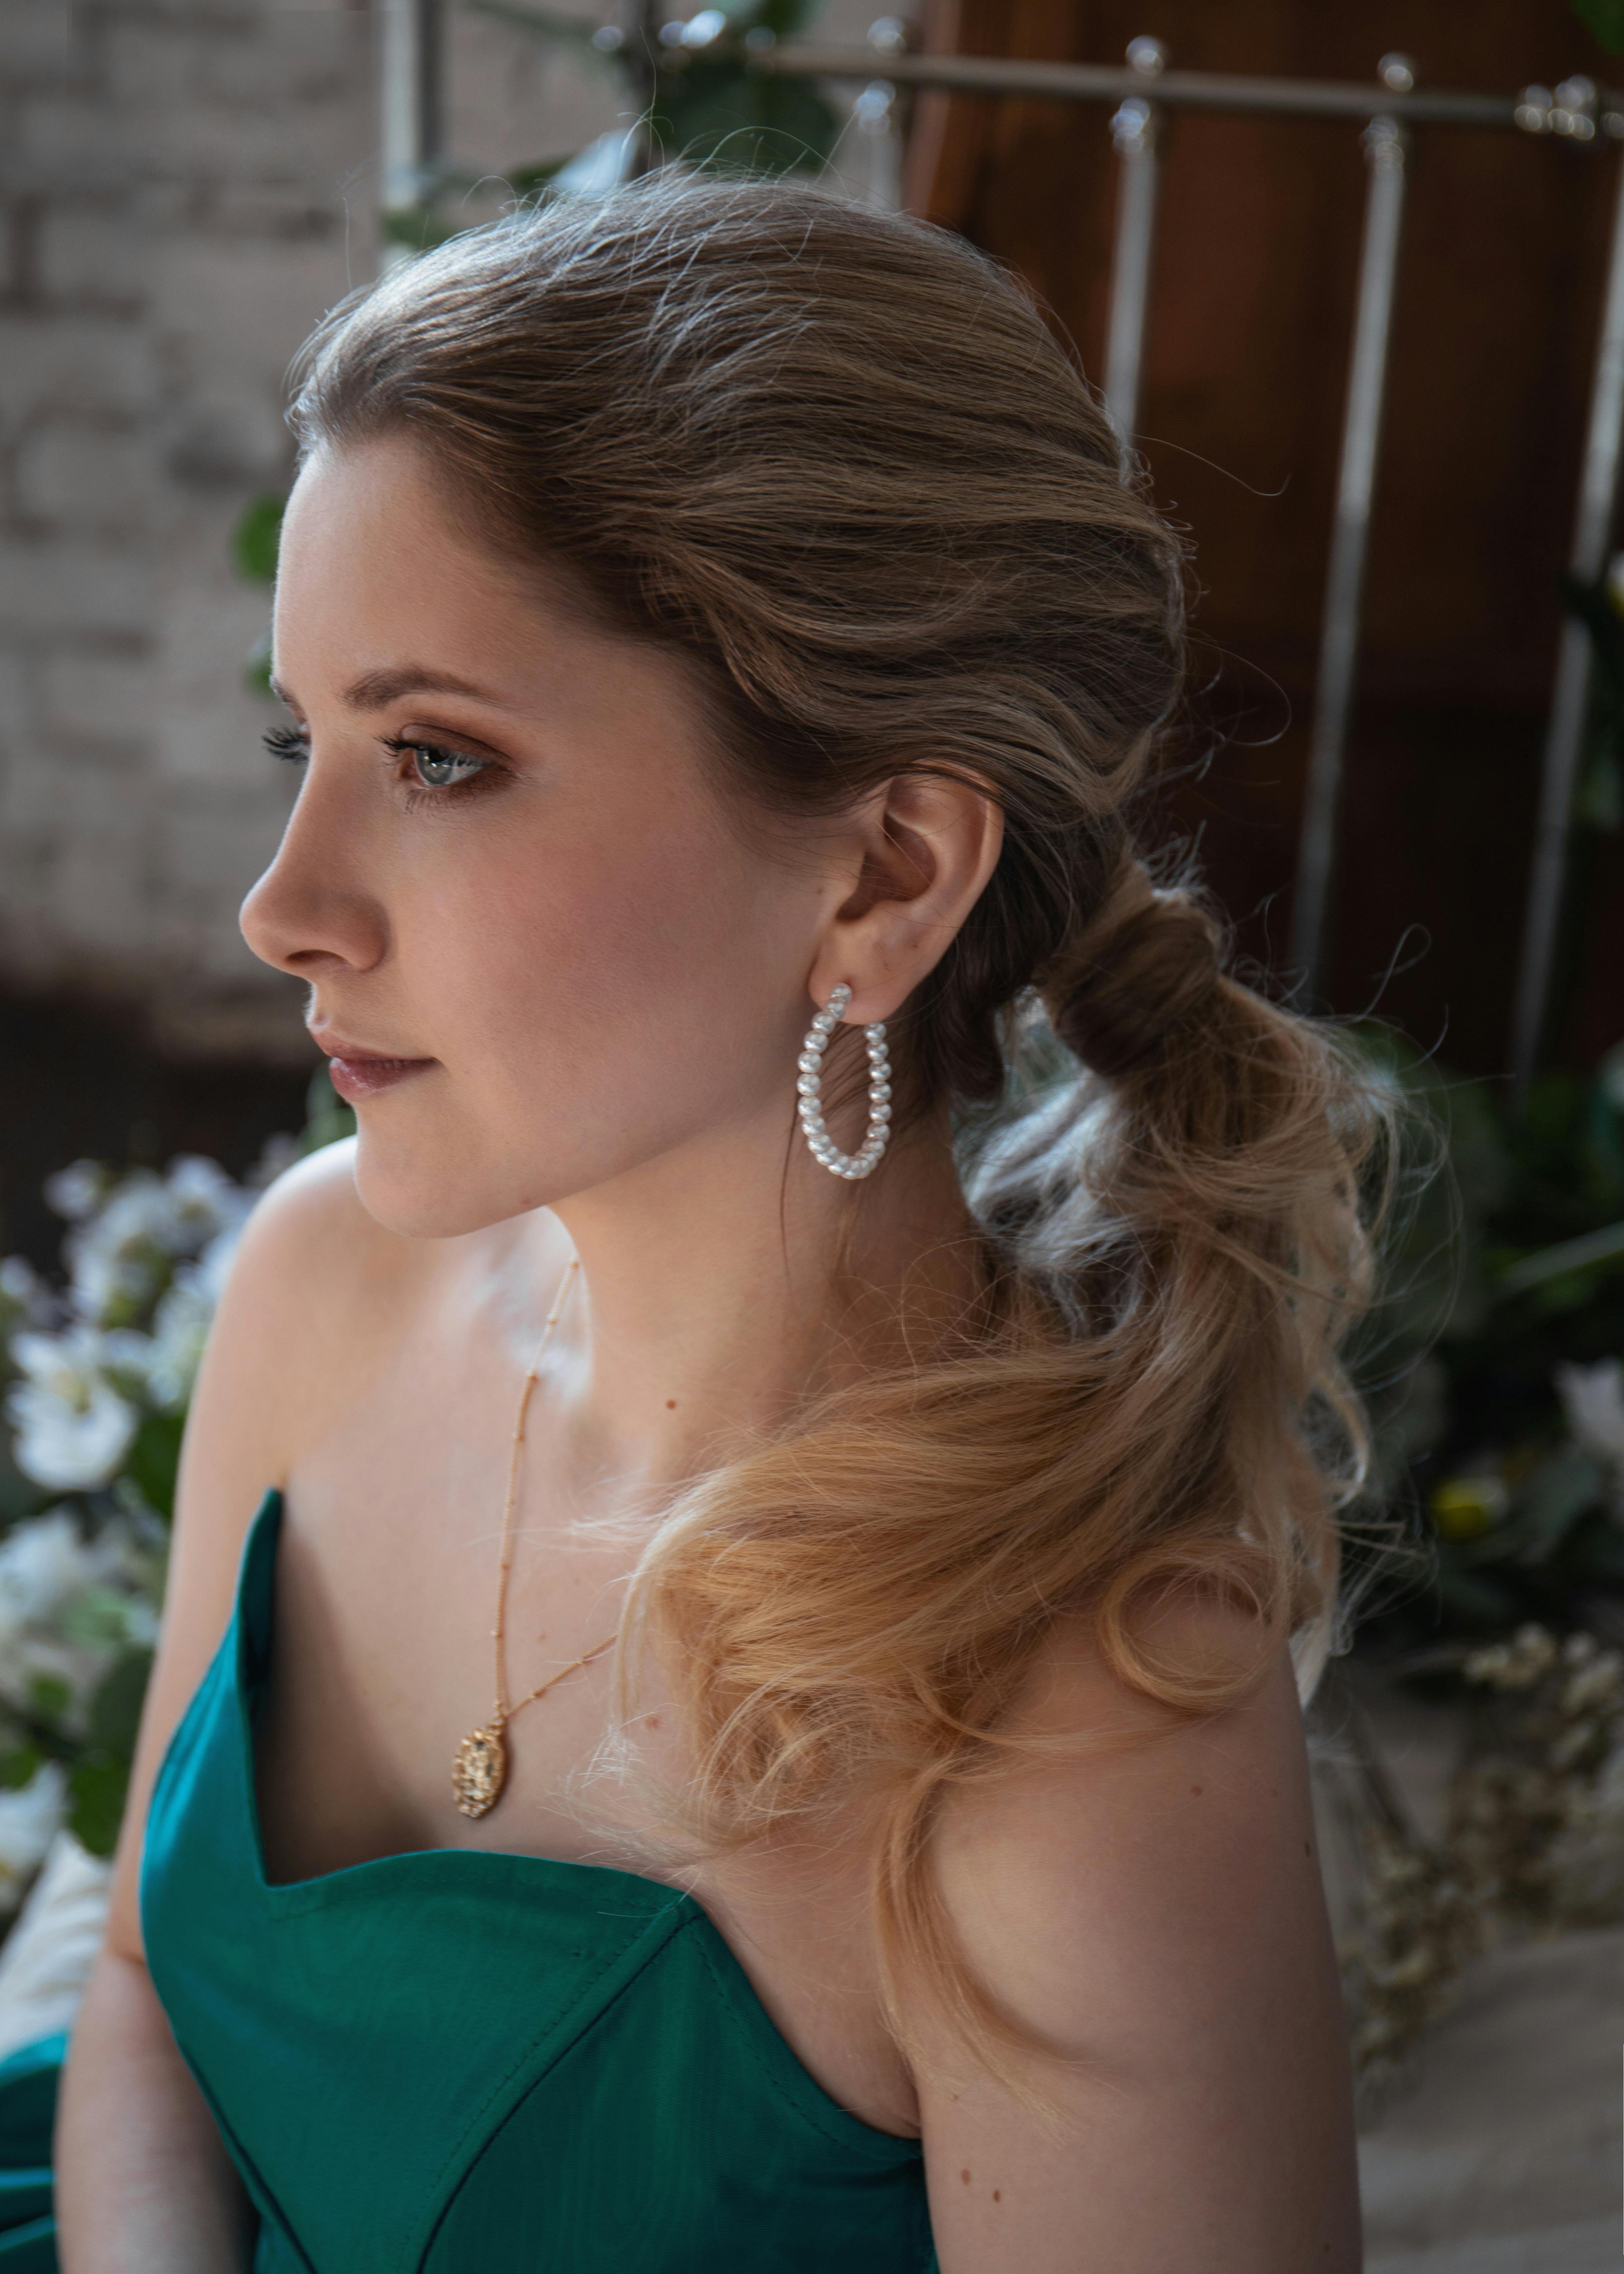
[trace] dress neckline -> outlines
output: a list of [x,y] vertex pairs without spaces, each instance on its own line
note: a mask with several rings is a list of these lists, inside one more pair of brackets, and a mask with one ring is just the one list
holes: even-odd
[[718,1962],[733,2005],[756,2037],[793,2078],[801,2098],[825,2124],[836,2122],[847,2140],[897,2154],[920,2154],[920,2135],[890,2132],[847,2111],[814,2075],[772,2018],[730,1944],[695,1896],[666,1882],[615,1867],[503,1849],[440,1847],[401,1850],[299,1879],[271,1881],[267,1873],[257,1785],[254,1718],[250,1695],[250,1623],[244,1615],[251,1583],[262,1576],[266,1602],[261,1653],[267,1653],[274,1623],[274,1577],[284,1502],[281,1488],[272,1487],[265,1493],[245,1537],[232,1621],[226,1641],[241,1765],[243,1799],[255,1892],[274,1913],[311,1910],[395,1877],[439,1883],[480,1877],[576,1890],[584,1896],[590,1886],[603,1898],[594,1908],[643,1912],[650,1923],[667,1911],[675,1925],[700,1934]]
[[[255,1559],[263,1555],[270,1568],[266,1574],[267,1595],[273,1585],[285,1501],[280,1487],[268,1487],[246,1534],[237,1600],[237,1647],[234,1684],[243,1753],[244,1788],[254,1874],[259,1890],[269,1898],[308,1896],[327,1886],[386,1870],[391,1865],[461,1859],[518,1866],[536,1865],[552,1872],[594,1874],[606,1880],[626,1882],[662,1897],[670,1904],[703,1910],[691,1895],[668,1882],[615,1867],[537,1855],[520,1850],[477,1849],[450,1845],[397,1850],[300,1879],[271,1880],[267,1872],[259,1799],[255,1718],[249,1698],[248,1633],[242,1616],[243,1599]],[[267,1612],[267,1645],[274,1625],[274,1607]],[[271,1539],[268,1549],[259,1543],[262,1529]]]

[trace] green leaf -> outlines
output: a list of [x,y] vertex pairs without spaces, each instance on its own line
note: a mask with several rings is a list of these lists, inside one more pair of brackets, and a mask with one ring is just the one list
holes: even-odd
[[830,104],[809,79],[771,77],[748,71],[742,60],[701,54],[682,75],[662,79],[651,125],[657,140],[672,156],[689,165],[719,172],[773,174],[822,169],[832,153],[838,123]]
[[1605,746],[1593,750],[1587,764],[1575,799],[1574,819],[1576,825],[1603,835],[1616,833],[1624,825],[1624,769],[1616,749]]
[[70,1686],[58,1676],[44,1674],[35,1674],[29,1682],[28,1695],[31,1711],[36,1719],[49,1723],[59,1721],[71,1706],[72,1695]]
[[1496,1575],[1479,1571],[1462,1571],[1440,1567],[1437,1585],[1447,1621],[1472,1631],[1489,1633],[1507,1630],[1516,1622],[1519,1600],[1513,1588]]
[[101,1856],[109,1856],[116,1846],[128,1789],[129,1762],[104,1752],[87,1755],[72,1768],[69,1781],[71,1804],[69,1828],[91,1854]]
[[71,1598],[59,1615],[58,1630],[64,1639],[77,1646],[100,1650],[123,1645],[127,1639],[130,1599],[115,1588],[102,1585],[92,1585]]
[[0,1753],[0,1789],[19,1790],[30,1783],[41,1765],[41,1755],[34,1747],[25,1744]]
[[152,1651],[139,1647],[124,1653],[113,1665],[98,1688],[91,1706],[90,1736],[93,1748],[125,1762],[131,1758],[153,1661]]
[[263,493],[252,500],[240,516],[231,537],[233,560],[239,574],[250,582],[270,584],[274,580],[285,501],[277,494]]
[[1571,1526],[1599,1501],[1604,1481],[1598,1462],[1575,1446],[1565,1445],[1544,1457],[1517,1493],[1512,1510],[1500,1535],[1519,1563],[1541,1563],[1550,1556]]
[[338,1097],[325,1064],[312,1077],[306,1096],[306,1123],[300,1140],[301,1152],[306,1156],[354,1134],[357,1127],[356,1113]]
[[253,644],[244,667],[244,681],[250,691],[274,698],[271,677],[273,653],[272,634],[268,627]]
[[724,10],[733,25],[741,31],[759,27],[771,30],[780,39],[802,31],[821,9],[823,0],[723,0]]
[[382,213],[379,218],[380,231],[387,242],[401,245],[412,253],[419,253],[440,245],[462,231],[463,225],[447,222],[425,208],[410,207]]
[[151,1508],[165,1519],[172,1517],[184,1415],[171,1413],[150,1413],[143,1418],[124,1469]]
[[1574,11],[1603,48],[1614,54],[1624,54],[1624,0],[1572,0]]

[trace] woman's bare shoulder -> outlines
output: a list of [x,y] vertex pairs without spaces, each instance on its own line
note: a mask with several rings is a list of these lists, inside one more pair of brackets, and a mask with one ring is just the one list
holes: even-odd
[[199,1504],[235,1509],[283,1480],[303,1449],[327,1433],[410,1308],[410,1291],[425,1276],[427,1245],[390,1231],[368,1216],[357,1193],[353,1139],[330,1146],[295,1165],[268,1188],[249,1218],[222,1296],[189,1419],[181,1498],[183,1522]]
[[[1225,1710],[1193,1719],[1169,1713],[1121,1683],[1086,1621],[1063,1621],[1048,1638],[1012,1728],[1054,1746],[995,1781],[955,1794],[940,1823],[937,1854],[945,1911],[958,1945],[996,2007],[1057,2056],[1033,2069],[1033,2083],[1059,2103],[1069,2135],[1064,2151],[996,2078],[957,2074],[950,2088],[921,2081],[928,2164],[972,2178],[941,2192],[943,2270],[1072,2267],[1078,2233],[1095,2237],[1098,2262],[1132,2274],[1176,2257],[1227,2274],[1285,2274],[1306,2264],[1340,2271],[1358,2263],[1348,2072],[1339,1992],[1315,1850],[1300,1706],[1284,1645],[1260,1653],[1247,1616],[1222,1601],[1171,1601],[1158,1622],[1155,1655],[1206,1671],[1261,1662],[1259,1678]],[[1147,2227],[1143,2205],[1154,2197],[1164,2208]]]
[[383,1229],[367,1215],[356,1193],[352,1143],[339,1143],[296,1164],[263,1193],[244,1229],[219,1303],[187,1419],[161,1642],[142,1721],[115,1895],[112,1940],[132,1956],[140,1952],[134,1875],[141,1827],[157,1764],[229,1622],[244,1537],[267,1488],[282,1486],[301,1449],[336,1424],[377,1354],[410,1312],[410,1289],[425,1270],[424,1246]]

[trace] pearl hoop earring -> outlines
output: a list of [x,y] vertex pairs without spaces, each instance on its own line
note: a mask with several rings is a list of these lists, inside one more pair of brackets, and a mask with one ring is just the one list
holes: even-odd
[[833,990],[825,1006],[815,1018],[798,1058],[798,1109],[808,1147],[816,1159],[833,1174],[847,1180],[861,1180],[870,1174],[886,1150],[891,1113],[890,1066],[883,1021],[867,1025],[863,1029],[869,1066],[869,1118],[863,1143],[855,1155],[845,1155],[828,1135],[821,1105],[822,1063],[831,1035],[853,995],[851,987],[842,983]]

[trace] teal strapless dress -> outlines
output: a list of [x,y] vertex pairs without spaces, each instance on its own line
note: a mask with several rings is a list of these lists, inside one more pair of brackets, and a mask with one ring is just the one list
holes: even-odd
[[[935,2267],[919,2144],[880,2132],[845,2112],[814,2082],[774,2026],[725,1941],[694,1899],[635,1874],[540,1858],[461,1850],[410,1852],[293,1884],[267,1885],[261,1856],[253,1774],[253,1719],[271,1650],[280,1495],[268,1495],[248,1536],[233,1624],[172,1741],[151,1803],[140,1888],[147,1963],[173,2029],[260,2217],[256,2274],[920,2274]],[[28,2136],[17,2157],[21,2219],[0,2240],[0,2274],[51,2266]],[[0,2153],[5,2146],[5,2078],[0,2074]]]

